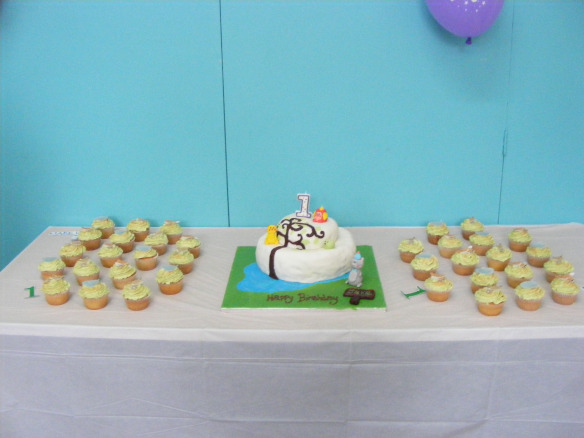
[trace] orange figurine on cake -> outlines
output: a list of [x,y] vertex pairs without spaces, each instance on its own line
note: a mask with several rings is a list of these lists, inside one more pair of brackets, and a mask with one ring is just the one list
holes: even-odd
[[134,234],[136,242],[142,242],[146,237],[149,233],[150,227],[150,223],[147,219],[138,218],[129,222],[127,226],[127,230]]
[[135,311],[140,311],[145,309],[149,306],[150,302],[150,289],[140,280],[135,280],[125,285],[122,291],[122,295],[125,300],[128,309]]
[[451,292],[453,288],[453,283],[449,280],[443,275],[432,273],[429,278],[425,280],[424,285],[426,290],[426,294],[429,299],[436,302],[443,302],[449,299]]
[[552,292],[552,297],[553,301],[559,304],[566,305],[570,305],[575,303],[578,295],[581,289],[572,276],[558,276],[553,279],[550,285]]

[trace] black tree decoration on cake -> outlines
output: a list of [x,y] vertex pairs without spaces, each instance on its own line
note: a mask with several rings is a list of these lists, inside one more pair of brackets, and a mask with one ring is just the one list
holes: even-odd
[[[301,219],[296,217],[284,218],[279,224],[277,234],[285,239],[284,240],[283,244],[276,247],[270,252],[269,267],[269,274],[270,278],[279,279],[275,271],[275,258],[276,252],[283,248],[294,246],[301,250],[305,249],[304,239],[312,237],[323,238],[325,235],[324,231],[318,231],[314,226],[309,223],[305,222]],[[281,228],[284,232],[280,231]],[[305,234],[302,232],[308,232]]]

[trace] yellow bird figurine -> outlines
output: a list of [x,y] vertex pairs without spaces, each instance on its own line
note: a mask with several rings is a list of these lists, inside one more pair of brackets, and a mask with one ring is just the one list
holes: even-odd
[[279,244],[279,240],[277,234],[277,226],[275,225],[269,225],[267,228],[267,235],[265,240],[265,244],[268,245],[277,245]]

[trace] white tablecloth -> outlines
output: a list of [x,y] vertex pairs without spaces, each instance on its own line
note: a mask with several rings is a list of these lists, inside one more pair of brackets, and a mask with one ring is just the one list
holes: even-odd
[[[202,253],[181,294],[166,297],[157,292],[153,271],[140,274],[154,292],[151,307],[141,312],[130,312],[114,288],[109,306],[99,311],[87,311],[76,294],[65,306],[49,307],[40,293],[41,280],[36,266],[43,257],[54,256],[76,228],[49,227],[0,273],[0,436],[199,437],[402,437],[584,436],[584,297],[572,306],[557,305],[548,294],[541,309],[533,313],[520,310],[513,301],[511,288],[504,286],[509,299],[501,316],[487,318],[477,312],[467,278],[453,274],[449,261],[440,257],[440,270],[456,283],[451,299],[443,303],[430,302],[424,294],[407,299],[400,293],[414,291],[423,284],[412,277],[410,266],[400,261],[396,247],[402,239],[415,236],[424,240],[424,228],[350,228],[358,245],[373,245],[388,311],[358,311],[220,310],[236,246],[254,245],[263,229],[186,229],[203,241]],[[535,240],[542,241],[574,264],[579,285],[584,283],[584,225],[568,224],[528,227]],[[488,226],[497,241],[504,243],[511,226]],[[535,269],[535,280],[550,290],[541,269]],[[514,260],[525,260],[525,254],[514,253]],[[426,244],[428,251],[437,254],[437,247]],[[35,287],[37,297],[30,298],[30,287]],[[67,278],[76,283],[69,268]]]

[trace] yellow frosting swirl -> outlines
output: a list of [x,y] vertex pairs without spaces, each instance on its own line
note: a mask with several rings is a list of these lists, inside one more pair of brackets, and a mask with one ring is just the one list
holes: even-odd
[[89,241],[102,238],[101,237],[103,233],[99,230],[94,228],[84,228],[79,232],[78,237],[78,239],[82,241]]
[[421,271],[426,271],[435,270],[439,267],[439,262],[437,258],[429,253],[423,253],[418,255],[414,258],[410,264],[414,270]]
[[472,217],[465,219],[461,224],[461,229],[465,231],[475,231],[473,232],[481,231],[484,229],[484,225],[479,221],[473,217]]
[[483,286],[483,287],[496,285],[498,282],[498,276],[494,272],[493,268],[480,268],[475,270],[471,276],[471,281],[478,286]]
[[127,243],[128,243],[135,240],[135,237],[133,233],[129,231],[124,231],[126,232],[117,232],[113,234],[109,237],[110,242],[115,244],[118,243],[122,244]]
[[100,298],[109,294],[109,289],[106,284],[98,280],[84,282],[80,290],[79,291],[79,295],[83,298],[89,299],[93,299]]
[[122,255],[123,254],[123,250],[119,247],[116,245],[109,242],[105,242],[102,246],[98,252],[98,256],[102,258],[109,258],[118,257]]
[[194,256],[190,251],[186,250],[175,250],[169,257],[169,263],[173,265],[181,265],[190,263],[194,260]]
[[443,236],[442,236],[438,242],[438,246],[443,248],[452,249],[457,249],[462,247],[462,241],[453,235],[448,234]]
[[156,275],[156,282],[163,284],[169,284],[176,283],[180,281],[184,278],[184,275],[180,269],[175,266],[165,266],[158,271]]
[[427,290],[430,290],[436,292],[447,292],[451,291],[453,287],[453,283],[444,276],[443,275],[433,274],[429,278],[425,280],[424,284]]
[[58,271],[65,268],[65,264],[62,260],[58,258],[50,257],[51,258],[46,258],[38,265],[38,269],[43,272],[53,272]]
[[446,234],[448,234],[449,230],[446,224],[442,222],[431,222],[427,225],[426,229],[427,233],[428,234],[436,236],[442,236]]
[[111,228],[115,227],[114,221],[107,217],[101,217],[95,219],[92,224],[92,227],[99,230]]
[[571,274],[574,270],[573,265],[561,256],[557,256],[559,257],[554,257],[547,261],[544,265],[544,269],[548,272],[558,275],[566,275]]
[[564,295],[575,295],[579,293],[581,289],[579,285],[575,281],[572,277],[557,277],[552,280],[551,284],[551,289],[556,293]]
[[158,255],[158,254],[156,250],[149,246],[139,246],[134,252],[134,258],[137,259],[154,257]]
[[190,249],[200,247],[201,243],[195,236],[185,235],[184,235],[177,241],[176,246],[180,249]]
[[451,261],[457,265],[468,266],[473,266],[478,264],[480,260],[479,256],[473,251],[468,249],[463,250],[459,250],[452,256]]
[[150,295],[150,289],[140,280],[136,280],[131,282],[124,286],[122,293],[123,298],[129,300],[133,301],[137,301],[146,298]]
[[54,295],[66,292],[70,289],[70,283],[61,277],[56,277],[51,279],[50,279],[43,282],[42,289],[43,292],[48,295]]
[[551,249],[543,244],[539,243],[532,243],[526,250],[527,255],[531,257],[538,258],[546,258],[551,257],[552,252]]
[[139,218],[133,220],[128,223],[127,228],[129,231],[134,232],[142,232],[146,231],[150,229],[150,225],[149,221],[144,219]]
[[162,232],[158,232],[150,234],[145,238],[144,243],[147,245],[152,246],[156,246],[168,244],[168,237]]
[[526,264],[522,262],[516,262],[508,264],[504,271],[508,276],[515,278],[522,278],[530,281],[533,277],[533,272],[531,268]]
[[497,304],[504,303],[507,298],[500,287],[484,287],[476,291],[474,296],[476,301],[483,304]]
[[494,245],[495,241],[493,237],[493,236],[488,233],[484,232],[475,232],[477,233],[473,234],[469,237],[469,241],[473,244],[477,245],[484,246]]
[[113,279],[119,279],[117,280],[124,279],[130,277],[136,273],[136,269],[131,265],[126,262],[122,261],[118,261],[110,268],[108,276]]
[[89,258],[82,258],[76,262],[73,269],[73,273],[78,276],[82,276],[82,277],[96,274],[100,271],[99,267]]
[[508,237],[510,241],[521,243],[528,243],[533,239],[526,228],[516,228],[510,233],[509,233]]
[[545,291],[543,288],[539,287],[537,283],[533,281],[525,281],[515,288],[515,292],[518,297],[524,300],[539,300],[543,299],[545,295]]
[[406,239],[401,241],[397,249],[402,252],[410,252],[416,254],[423,252],[424,248],[422,242],[415,238]]
[[59,255],[65,257],[77,257],[84,254],[85,250],[86,250],[84,246],[80,243],[73,243],[73,242],[63,246],[60,250]]
[[182,228],[178,222],[174,221],[170,221],[166,220],[164,224],[159,230],[168,235],[172,235],[181,234],[182,232]]
[[486,256],[494,260],[503,262],[511,259],[512,255],[511,250],[507,248],[500,244],[495,246],[487,251]]

